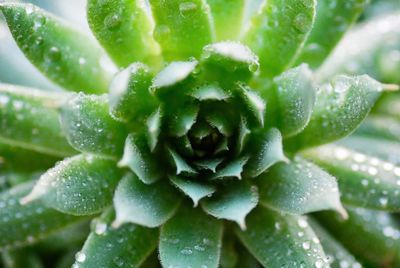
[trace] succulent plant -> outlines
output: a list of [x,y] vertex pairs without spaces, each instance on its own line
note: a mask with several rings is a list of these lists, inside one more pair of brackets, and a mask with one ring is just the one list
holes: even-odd
[[[64,255],[57,267],[191,267],[195,268],[230,267],[398,267],[400,263],[400,229],[398,221],[392,213],[400,211],[399,100],[397,94],[384,92],[397,89],[399,64],[393,57],[400,45],[400,14],[375,19],[347,37],[328,61],[324,62],[346,30],[352,26],[367,5],[365,0],[331,1],[295,0],[282,1],[206,0],[179,1],[87,0],[87,19],[97,42],[74,29],[66,22],[31,4],[1,3],[0,8],[16,42],[27,58],[46,76],[65,90],[48,92],[16,85],[0,84],[0,154],[3,181],[0,196],[0,245],[5,267],[40,267],[39,253],[50,268],[55,266],[55,256]],[[369,44],[361,44],[373,34],[377,37]],[[383,84],[362,73],[367,73],[388,84]],[[344,45],[356,41],[355,45],[359,50]],[[81,239],[85,239],[83,247],[76,251]],[[385,34],[391,36],[390,42],[383,42]],[[84,229],[90,219],[90,234]],[[351,75],[337,75],[340,71]]]

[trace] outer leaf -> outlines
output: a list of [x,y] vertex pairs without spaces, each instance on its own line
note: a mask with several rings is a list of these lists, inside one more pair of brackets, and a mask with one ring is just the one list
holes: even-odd
[[299,1],[295,0],[284,1],[278,0],[271,0],[266,2],[260,7],[261,11],[254,17],[251,25],[246,34],[244,40],[260,58],[261,70],[262,75],[273,76],[278,74],[291,66],[297,55],[305,42],[312,27],[314,20],[316,8],[316,1],[310,0]]
[[382,266],[391,267],[398,267],[400,264],[400,247],[399,238],[400,230],[398,222],[390,215],[384,212],[375,211],[358,208],[357,209],[347,208],[350,216],[348,220],[344,221],[328,212],[318,214],[318,218],[329,231],[348,249],[359,257],[371,262],[373,268]]
[[142,183],[137,177],[132,174],[127,174],[120,182],[114,196],[114,205],[116,212],[116,219],[112,226],[118,227],[124,223],[130,222],[149,227],[156,227],[161,225],[174,215],[180,203],[181,198],[177,192],[164,180],[148,185]]
[[209,7],[204,0],[195,0],[188,2],[177,0],[162,1],[156,0],[149,0],[156,24],[154,32],[154,36],[161,46],[164,57],[168,60],[174,60],[181,59],[185,60],[191,57],[198,57],[204,45],[211,43],[214,39],[214,35],[209,12]]
[[321,210],[332,209],[336,210],[345,215],[346,213],[343,208],[340,201],[340,196],[336,179],[315,165],[300,158],[288,163],[280,163],[271,168],[269,172],[264,174],[257,179],[260,193],[260,203],[279,211],[296,214],[303,214]]
[[300,132],[306,127],[310,120],[315,103],[316,95],[316,89],[313,83],[312,73],[306,64],[289,70],[274,79],[273,99],[267,99],[268,103],[276,106],[276,113],[275,117],[270,114],[267,115],[266,121],[276,120],[276,125],[279,129],[284,137],[294,136]]
[[223,191],[220,191],[212,197],[201,202],[203,209],[209,214],[219,219],[225,219],[237,222],[242,229],[246,229],[245,218],[250,211],[255,208],[258,202],[258,191],[256,186],[253,186],[243,181],[238,182],[232,182],[228,185],[224,187]]
[[67,136],[69,143],[78,150],[83,152],[100,154],[114,157],[122,154],[125,139],[127,134],[123,125],[112,118],[108,112],[108,102],[105,95],[101,96],[78,94],[70,99],[68,102],[61,107],[61,121],[62,127]]
[[[338,73],[361,74],[368,74],[382,82],[393,83],[400,83],[400,79],[398,75],[400,68],[398,57],[398,51],[400,44],[400,13],[397,11],[373,19],[359,26],[346,35],[334,52],[319,70],[318,73],[319,80],[326,80]],[[360,44],[356,46],[353,44]]]
[[0,125],[1,129],[0,138],[0,143],[6,144],[2,146],[18,147],[22,149],[32,151],[57,157],[62,157],[70,155],[75,152],[71,147],[62,133],[58,118],[57,110],[50,108],[67,97],[67,95],[60,93],[51,93],[23,87],[0,84]]
[[361,136],[366,137],[379,138],[377,139],[392,141],[396,142],[400,142],[400,121],[395,118],[377,115],[371,115],[365,120],[355,132],[355,134]]
[[4,267],[7,268],[42,268],[44,267],[42,263],[42,262],[37,254],[31,250],[27,249],[19,249],[21,250],[4,251],[1,255]]
[[268,130],[254,136],[250,139],[251,143],[249,145],[248,151],[251,156],[245,168],[245,174],[251,177],[257,177],[265,171],[270,167],[278,162],[284,161],[286,163],[287,159],[284,155],[282,145],[282,137],[278,129],[273,128]]
[[[166,223],[161,229],[159,249],[160,253],[160,259],[163,267],[186,267],[189,265],[193,267],[202,267],[217,268],[219,264],[221,246],[222,242],[222,222],[207,215],[199,209],[195,209],[183,206],[177,214]],[[190,224],[187,223],[190,218]]]
[[338,179],[340,191],[342,194],[342,201],[347,204],[360,207],[382,210],[393,211],[400,211],[400,201],[399,197],[400,187],[400,167],[388,162],[343,148],[331,145],[328,145],[305,153]]
[[127,68],[116,75],[113,79],[110,86],[109,102],[110,104],[110,112],[113,117],[118,120],[131,123],[138,124],[143,128],[145,117],[150,115],[156,108],[156,101],[149,91],[151,84],[152,75],[150,73],[148,67],[140,63],[133,63]]
[[149,63],[159,52],[159,48],[152,35],[153,29],[153,25],[149,8],[144,1],[136,0],[114,0],[110,1],[90,0],[87,5],[87,15],[89,24],[95,36],[107,51],[114,61],[120,66],[127,66],[131,63],[137,61]]
[[215,186],[206,184],[204,183],[199,183],[193,180],[187,179],[181,177],[175,176],[174,176],[170,178],[174,185],[178,188],[184,193],[191,198],[193,202],[195,208],[198,204],[199,200],[207,196],[209,196],[213,194],[216,190]]
[[[223,268],[233,268],[238,267],[238,253],[236,248],[235,245],[236,240],[234,236],[229,232],[225,231],[223,235],[223,239],[221,251],[220,262],[220,267]],[[246,267],[250,268],[251,267],[245,266],[240,266],[242,267]]]
[[163,173],[162,167],[160,167],[160,164],[154,154],[151,153],[146,139],[144,136],[137,135],[135,136],[131,134],[127,137],[125,144],[124,154],[122,158],[118,164],[118,166],[123,167],[129,167],[138,177],[142,182],[146,184],[150,184],[156,181],[162,177]]
[[305,130],[288,141],[288,146],[292,151],[319,145],[337,140],[348,135],[357,128],[362,121],[368,114],[380,95],[382,88],[381,84],[367,76],[359,76],[353,77],[339,76],[334,79],[332,83],[324,85],[318,92],[316,104],[310,121]]
[[309,223],[319,239],[324,250],[329,259],[330,265],[331,268],[343,268],[343,266],[358,268],[362,267],[360,263],[356,260],[354,256],[351,255],[345,247],[341,244],[330,234],[316,221],[312,219],[309,219]]
[[213,17],[215,28],[217,40],[236,40],[239,36],[242,26],[245,14],[247,2],[246,0],[206,0],[211,9],[211,13]]
[[316,16],[313,27],[303,50],[297,59],[297,63],[301,63],[306,62],[314,68],[318,67],[330,53],[344,34],[352,25],[357,19],[363,11],[369,2],[368,0],[340,0],[335,2],[329,1],[318,1]]
[[130,268],[139,267],[156,247],[157,243],[158,233],[156,230],[147,228],[132,224],[127,224],[117,229],[113,229],[110,225],[114,215],[113,210],[108,210],[99,218],[94,221],[92,231],[86,241],[81,251],[78,252],[75,257],[75,265],[82,268],[103,267],[112,268],[125,267]]
[[237,234],[242,242],[264,267],[313,267],[324,268],[330,267],[326,262],[326,258],[318,239],[304,217],[285,215],[259,207],[250,214],[248,220],[248,231],[242,231],[237,230]]
[[15,40],[28,59],[44,74],[50,79],[65,88],[75,91],[82,91],[94,93],[105,92],[109,83],[112,66],[107,66],[105,62],[106,58],[101,49],[87,37],[73,29],[64,22],[48,13],[30,4],[2,3],[0,9],[4,15],[10,28]]
[[122,175],[115,162],[98,156],[90,155],[80,155],[61,161],[53,168],[42,175],[32,192],[20,201],[24,204],[39,199],[46,205],[64,213],[75,215],[88,215],[95,214],[101,211],[112,203],[113,194],[118,182]]
[[18,200],[27,194],[32,188],[33,184],[30,182],[28,183],[19,185],[11,189],[0,194],[0,246],[1,250],[21,247],[30,244],[47,237],[53,233],[83,218],[81,218],[59,213],[55,210],[42,205],[40,202],[33,202],[26,205],[21,205]]

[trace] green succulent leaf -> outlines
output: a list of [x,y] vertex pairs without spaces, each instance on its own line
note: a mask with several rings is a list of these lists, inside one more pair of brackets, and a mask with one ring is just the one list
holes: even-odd
[[278,0],[264,2],[260,8],[260,12],[254,16],[244,38],[246,44],[260,57],[261,73],[264,76],[275,76],[291,66],[304,44],[313,25],[316,11],[316,1],[312,0],[297,1],[297,0],[284,1]]
[[174,165],[176,169],[176,175],[184,174],[189,175],[193,175],[197,174],[197,171],[188,164],[185,159],[172,149],[170,148],[168,148],[168,150],[170,154],[173,161]]
[[42,175],[30,194],[22,199],[20,203],[25,204],[40,199],[44,204],[61,212],[73,215],[90,215],[98,213],[111,204],[114,191],[122,175],[120,170],[116,166],[114,161],[93,155],[78,155],[71,158],[68,158],[60,162],[53,168]]
[[326,230],[316,220],[312,219],[308,219],[308,221],[318,238],[319,239],[314,241],[320,240],[320,242],[325,252],[329,259],[331,268],[343,268],[343,266],[354,267],[362,267],[355,257]]
[[[201,209],[196,209],[186,206],[182,206],[175,216],[161,227],[160,240],[159,244],[160,258],[163,267],[183,267],[187,265],[194,267],[202,267],[217,268],[219,264],[220,254],[222,243],[222,222],[205,214]],[[190,218],[190,224],[187,223]]]
[[122,267],[139,267],[155,249],[157,245],[158,231],[154,229],[150,229],[133,224],[126,224],[116,229],[112,228],[111,225],[115,213],[110,208],[98,218],[93,221],[92,226],[92,230],[83,247],[75,256],[75,264],[82,268],[103,267],[115,268]]
[[36,252],[34,252],[30,249],[17,249],[19,250],[14,250],[6,251],[2,252],[1,255],[2,262],[5,268],[42,268],[44,267],[42,262],[40,258]]
[[252,136],[248,148],[248,152],[251,156],[245,168],[245,174],[251,177],[256,177],[263,173],[270,167],[279,162],[286,162],[287,160],[283,152],[282,139],[281,133],[277,129],[273,128],[267,131],[263,131],[259,133]]
[[369,2],[368,0],[340,0],[336,2],[326,1],[318,1],[316,16],[314,24],[310,34],[304,47],[296,62],[301,63],[305,62],[314,68],[318,67],[330,53],[345,33],[353,24],[364,10]]
[[[268,103],[276,106],[276,114],[272,120],[276,120],[276,125],[279,129],[284,137],[290,137],[302,132],[309,122],[312,114],[315,103],[317,91],[313,83],[313,76],[308,66],[303,64],[298,67],[289,70],[274,79],[274,86],[271,99],[267,98]],[[266,120],[270,121],[272,116],[268,113]]]
[[34,89],[3,84],[0,84],[0,123],[1,129],[0,138],[0,142],[3,146],[16,147],[20,150],[26,150],[57,157],[62,157],[72,155],[75,151],[68,143],[61,129],[57,111],[54,107],[61,101],[67,98],[67,95],[62,93],[53,93],[45,92]]
[[100,48],[86,36],[75,30],[64,22],[50,14],[30,4],[8,3],[1,3],[0,9],[4,15],[15,40],[27,58],[44,74],[50,79],[65,88],[74,91],[83,91],[91,93],[95,93],[106,92],[110,78],[111,73],[110,66],[107,66],[105,60],[107,59]]
[[32,190],[33,183],[30,182],[21,184],[9,190],[0,193],[0,248],[3,250],[22,247],[36,242],[47,237],[65,227],[82,219],[83,218],[63,214],[42,204],[41,202],[36,201],[23,205],[20,204],[20,199],[28,194]]
[[326,262],[326,257],[317,237],[309,225],[306,218],[300,216],[284,215],[262,207],[257,207],[249,216],[247,221],[248,231],[237,230],[238,237],[248,249],[264,267],[301,267],[313,267],[328,268],[329,266]]
[[223,268],[247,267],[250,268],[247,266],[237,266],[238,264],[238,257],[239,259],[237,248],[236,250],[235,244],[236,240],[234,236],[229,232],[229,234],[226,230],[223,235],[223,239],[221,251],[220,262],[220,267]]
[[229,99],[230,97],[229,93],[216,84],[206,84],[195,88],[191,94],[194,98],[200,101],[206,101],[210,100],[219,101],[223,101]]
[[208,5],[205,1],[199,0],[194,0],[186,2],[178,0],[161,1],[157,0],[149,0],[155,21],[154,37],[160,44],[164,57],[168,60],[175,60],[179,59],[186,60],[191,57],[199,57],[203,46],[213,42],[215,33],[212,24],[211,16]]
[[371,263],[372,267],[378,267],[383,266],[392,267],[396,267],[400,265],[400,245],[399,240],[400,226],[393,216],[384,212],[370,210],[359,208],[346,208],[349,213],[349,219],[344,221],[331,213],[325,212],[318,214],[318,220],[349,250],[361,258]]
[[339,187],[342,196],[341,198],[343,203],[359,207],[390,211],[400,211],[400,200],[398,196],[400,191],[400,167],[393,164],[343,147],[331,145],[327,145],[322,147],[305,152],[306,156],[309,157],[338,179]]
[[159,47],[153,38],[152,34],[153,30],[153,24],[151,20],[151,12],[145,2],[138,0],[114,0],[105,2],[100,0],[89,0],[87,4],[87,16],[90,28],[96,37],[103,46],[114,61],[120,66],[126,67],[131,63],[137,61],[149,63],[153,62],[155,57],[159,54]]
[[381,84],[367,76],[364,75],[355,77],[341,76],[336,77],[330,84],[323,85],[318,92],[316,104],[309,123],[303,132],[287,141],[288,148],[293,151],[309,147],[316,146],[334,141],[344,137],[353,132],[360,124],[368,114],[380,95],[382,90]]
[[149,144],[151,151],[154,151],[158,143],[159,136],[161,132],[162,120],[162,111],[160,107],[155,111],[155,112],[150,115],[146,122]]
[[265,173],[257,179],[260,196],[260,203],[270,208],[281,212],[285,212],[295,214],[303,214],[322,210],[333,209],[338,211],[342,214],[347,215],[340,201],[340,195],[337,182],[335,178],[310,162],[298,158],[289,163],[280,163],[271,168],[268,173]]
[[76,149],[82,152],[99,154],[111,157],[118,157],[123,153],[124,142],[127,135],[125,127],[119,122],[115,120],[109,115],[108,100],[106,95],[99,96],[93,95],[85,95],[80,93],[69,99],[60,109],[62,129],[67,136],[69,143]]
[[233,182],[233,181],[224,187],[223,191],[219,191],[211,197],[202,201],[201,202],[202,208],[209,214],[219,219],[226,219],[231,221],[235,221],[242,229],[246,229],[245,218],[247,214],[255,208],[258,203],[258,191],[257,187],[250,184],[244,181],[239,181]]
[[243,168],[247,162],[248,161],[248,157],[243,157],[236,159],[229,162],[224,166],[223,166],[213,174],[210,178],[210,180],[214,180],[219,179],[234,177],[240,180],[242,179],[242,176]]
[[165,180],[161,180],[150,185],[143,184],[134,174],[127,174],[120,182],[116,190],[114,197],[114,205],[116,212],[116,219],[112,226],[118,227],[125,223],[133,223],[152,228],[160,226],[174,215],[180,203],[181,199],[179,193]]
[[151,153],[146,137],[142,135],[134,135],[130,134],[126,139],[124,153],[122,158],[118,164],[118,166],[123,167],[129,167],[138,177],[143,183],[147,184],[151,184],[158,180],[162,177],[162,168],[160,168],[160,164],[155,155]]
[[110,105],[110,114],[117,120],[128,123],[134,122],[138,125],[143,128],[145,124],[143,121],[145,117],[150,115],[157,107],[155,98],[150,94],[149,89],[151,85],[152,77],[148,67],[140,63],[133,63],[127,68],[115,75],[110,85],[109,101]]
[[194,207],[197,207],[198,203],[201,199],[205,197],[210,196],[216,191],[216,187],[213,185],[206,184],[204,183],[200,183],[183,177],[177,176],[172,176],[170,178],[173,184],[179,189],[186,195],[191,198],[194,204]]
[[211,9],[211,13],[213,18],[216,35],[217,40],[236,40],[239,36],[243,21],[245,16],[247,5],[247,0],[206,0]]
[[355,132],[355,134],[360,136],[367,137],[377,138],[383,140],[393,141],[396,142],[400,142],[400,121],[394,118],[385,116],[377,115],[374,114],[368,117],[360,126]]
[[240,93],[239,93],[242,100],[244,104],[244,106],[247,111],[248,117],[250,122],[254,121],[255,122],[260,126],[264,126],[264,120],[266,108],[267,105],[263,98],[262,98],[252,89],[244,85],[238,84],[239,89]]
[[179,109],[175,109],[173,113],[166,115],[165,121],[168,122],[168,132],[172,135],[179,137],[186,135],[192,127],[196,121],[199,110],[199,104],[191,102],[184,103]]

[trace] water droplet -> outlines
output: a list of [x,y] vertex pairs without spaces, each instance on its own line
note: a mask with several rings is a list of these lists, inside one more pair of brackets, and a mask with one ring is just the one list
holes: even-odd
[[50,61],[57,61],[61,58],[61,54],[60,50],[56,47],[52,46],[46,56],[47,60]]
[[95,226],[95,232],[97,235],[101,235],[105,233],[107,229],[107,224],[100,222],[98,222]]
[[116,29],[121,23],[122,21],[121,16],[117,13],[113,13],[115,14],[110,14],[105,17],[104,21],[104,25],[107,29],[112,30]]
[[295,28],[301,32],[304,33],[308,31],[310,25],[309,24],[309,20],[305,14],[301,13],[295,17],[295,18],[293,22]]
[[182,16],[184,16],[188,14],[193,13],[197,8],[197,7],[196,3],[190,2],[184,2],[179,5],[179,10]]
[[298,223],[299,227],[304,228],[306,228],[308,225],[307,221],[305,219],[301,218],[298,220]]
[[384,207],[386,207],[388,203],[388,198],[386,197],[383,197],[379,198],[379,203]]
[[194,252],[189,248],[185,248],[181,250],[180,253],[184,255],[190,255]]
[[82,252],[77,252],[75,256],[76,261],[82,263],[86,260],[86,255]]
[[310,243],[308,242],[303,242],[302,245],[303,249],[308,250],[310,249]]
[[154,30],[154,38],[159,41],[164,41],[165,39],[169,39],[170,33],[171,33],[171,29],[166,25],[157,25]]
[[315,263],[315,267],[318,268],[322,268],[324,264],[322,260],[317,260]]

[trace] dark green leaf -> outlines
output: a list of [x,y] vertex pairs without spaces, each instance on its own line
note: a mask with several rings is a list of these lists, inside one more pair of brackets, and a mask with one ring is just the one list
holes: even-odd
[[242,242],[264,267],[306,267],[329,268],[325,255],[317,237],[313,231],[308,225],[306,218],[298,216],[285,215],[259,207],[250,214],[247,221],[248,230],[244,231],[237,230],[237,234]]
[[225,219],[237,222],[242,229],[246,229],[245,219],[246,215],[253,209],[255,208],[258,202],[258,191],[256,186],[253,186],[246,182],[242,181],[235,182],[230,182],[228,185],[224,186],[223,190],[216,193],[211,198],[205,199],[201,202],[203,209],[209,214],[219,219]]
[[120,182],[115,193],[114,200],[114,205],[116,212],[116,219],[112,226],[118,227],[125,223],[130,222],[152,228],[153,227],[157,227],[161,225],[174,215],[181,201],[181,197],[168,182],[164,179],[150,185],[143,184],[134,174],[127,174]]
[[116,229],[112,228],[110,225],[114,217],[113,210],[108,210],[100,217],[92,222],[92,230],[83,247],[75,256],[75,266],[82,268],[104,267],[111,268],[125,267],[130,268],[139,267],[153,251],[156,247],[157,243],[158,234],[157,230],[143,227],[133,224],[126,224]]
[[121,66],[126,67],[131,63],[137,61],[151,63],[159,52],[159,48],[152,35],[153,29],[151,14],[149,8],[144,1],[126,0],[114,0],[110,1],[94,0],[89,0],[87,4],[87,16],[90,27],[96,37],[116,63]]
[[106,96],[85,95],[80,93],[73,97],[61,107],[61,121],[62,127],[67,136],[68,140],[73,147],[80,151],[88,153],[94,153],[114,157],[120,156],[123,152],[124,142],[127,135],[125,128],[122,124],[114,120],[109,114],[108,101]]
[[219,263],[222,235],[222,222],[207,215],[200,209],[196,209],[185,206],[182,206],[175,216],[162,226],[161,230],[159,247],[160,255],[160,259],[163,267],[188,267],[186,266],[217,268]]
[[73,215],[90,215],[95,214],[101,211],[106,207],[112,204],[112,199],[114,191],[122,175],[115,162],[95,155],[80,155],[66,159],[60,162],[53,168],[42,175],[31,193],[22,199],[21,203],[25,204],[33,201],[39,199],[47,205],[61,212]]
[[0,9],[4,15],[10,28],[15,40],[28,59],[44,74],[50,79],[63,87],[77,92],[82,91],[94,93],[106,92],[112,71],[114,67],[106,62],[107,58],[99,47],[87,37],[69,26],[65,22],[42,10],[30,4],[8,3],[2,3]]
[[181,177],[175,176],[173,176],[170,178],[174,185],[178,188],[186,195],[191,198],[194,204],[194,207],[197,207],[199,200],[205,197],[210,196],[211,196],[216,190],[215,186],[204,183],[200,183],[193,180],[188,179]]
[[3,262],[5,268],[42,268],[44,267],[42,262],[39,257],[36,253],[29,249],[21,249],[17,250],[5,251],[1,253],[1,258]]
[[316,1],[312,0],[306,0],[302,1],[294,0],[283,1],[279,0],[269,0],[260,7],[261,10],[255,15],[245,36],[245,41],[260,58],[261,70],[261,75],[273,76],[278,74],[290,67],[303,46],[313,25],[316,8]]

